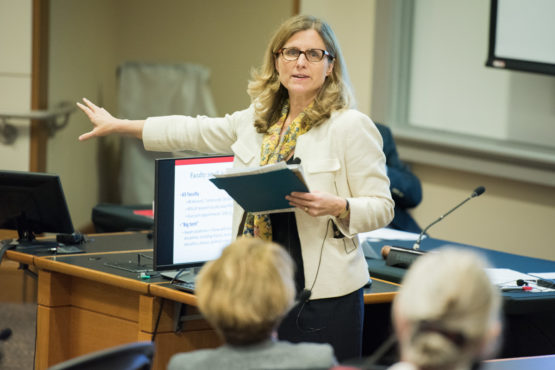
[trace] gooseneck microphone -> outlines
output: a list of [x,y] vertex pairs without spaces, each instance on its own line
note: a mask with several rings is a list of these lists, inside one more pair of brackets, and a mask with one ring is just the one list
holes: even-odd
[[426,232],[428,230],[434,225],[468,201],[473,198],[479,196],[485,192],[485,186],[478,186],[471,194],[471,195],[464,200],[446,213],[441,216],[426,227],[419,235],[416,241],[413,246],[413,250],[419,250],[421,242],[423,236]]

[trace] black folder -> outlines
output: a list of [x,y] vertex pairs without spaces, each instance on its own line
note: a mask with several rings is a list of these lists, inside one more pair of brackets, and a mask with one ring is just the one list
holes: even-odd
[[245,211],[253,213],[271,213],[289,211],[294,209],[284,197],[292,192],[309,192],[300,165],[291,165],[279,164],[275,165],[265,166],[254,169],[250,168],[238,171],[231,174],[215,175],[215,178],[210,179],[217,187],[226,191]]

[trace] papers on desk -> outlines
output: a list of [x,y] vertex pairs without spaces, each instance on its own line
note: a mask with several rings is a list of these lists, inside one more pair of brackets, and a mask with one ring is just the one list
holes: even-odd
[[531,276],[511,269],[499,268],[487,268],[486,271],[487,274],[493,284],[498,286],[511,285],[516,285],[516,281],[520,279],[527,281],[528,280],[536,280]]
[[[492,283],[497,286],[503,291],[516,291],[541,292],[555,291],[553,289],[538,286],[537,283],[538,277],[532,275],[519,272],[511,269],[501,268],[487,268],[486,272]],[[531,289],[527,290],[523,289],[524,285],[518,285],[517,282],[519,280],[526,282]]]
[[[405,231],[397,230],[389,228],[383,228],[367,232],[358,234],[359,241],[361,242],[368,239],[373,240],[399,240],[416,241],[418,237],[418,233],[409,232]],[[422,239],[426,238],[425,234]]]
[[543,279],[548,280],[555,280],[555,272],[530,272],[527,274],[534,276],[534,277]]
[[537,281],[537,285],[544,287],[550,288],[551,290],[555,291],[555,272],[530,272],[529,274],[538,279]]

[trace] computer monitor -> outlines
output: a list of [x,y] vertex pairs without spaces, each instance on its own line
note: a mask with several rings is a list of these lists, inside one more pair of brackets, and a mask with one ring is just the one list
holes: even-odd
[[233,240],[232,226],[233,200],[226,192],[217,188],[209,179],[216,173],[222,173],[233,165],[233,156],[209,156],[207,157],[156,159],[155,165],[154,250],[153,266],[155,271],[178,270],[189,267],[196,267],[219,257],[223,248]]
[[41,244],[34,239],[37,234],[48,233],[57,233],[72,234],[74,230],[59,176],[54,174],[0,170],[0,229],[18,230],[19,246],[29,246]]

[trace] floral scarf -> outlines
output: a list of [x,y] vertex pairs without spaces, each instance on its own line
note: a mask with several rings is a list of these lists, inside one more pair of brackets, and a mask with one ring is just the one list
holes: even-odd
[[[292,121],[280,141],[280,133],[287,117],[290,107],[288,100],[282,108],[280,119],[270,127],[264,136],[261,148],[261,157],[260,166],[272,164],[289,159],[294,152],[296,144],[297,137],[309,131],[313,124],[307,120],[303,120],[305,116],[306,109]],[[243,230],[243,235],[248,235],[271,241],[272,239],[272,229],[269,214],[257,214],[247,213]],[[313,105],[311,104],[307,109]]]

